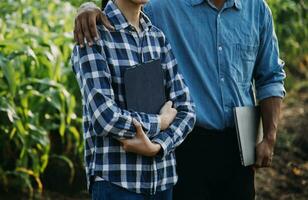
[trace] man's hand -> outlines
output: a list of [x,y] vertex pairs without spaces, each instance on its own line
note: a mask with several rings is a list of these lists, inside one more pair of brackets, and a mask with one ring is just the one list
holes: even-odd
[[128,152],[131,152],[145,156],[153,157],[154,156],[160,151],[161,147],[160,145],[156,143],[152,143],[146,135],[143,130],[141,125],[137,120],[133,119],[133,122],[136,128],[136,134],[135,138],[131,139],[127,139],[121,140],[120,141],[122,144],[124,150]]
[[263,141],[259,143],[256,147],[256,152],[257,158],[255,166],[258,168],[265,167],[270,167],[272,162],[273,157],[273,153],[275,141],[269,141],[268,139],[264,139]]
[[167,101],[163,106],[160,111],[160,115],[159,115],[161,123],[161,130],[164,130],[168,128],[175,118],[177,114],[177,110],[174,108],[172,108],[172,103],[171,101]]
[[256,162],[255,167],[259,168],[264,167],[270,167],[271,165],[272,159],[273,157],[274,147],[276,140],[276,133],[278,128],[278,124],[281,105],[282,99],[279,97],[271,97],[265,99],[260,102],[260,107],[263,126],[264,133],[264,137],[262,142],[257,145],[256,150]]
[[110,30],[114,30],[114,28],[110,23],[106,16],[102,13],[101,9],[97,7],[94,3],[85,3],[79,8],[78,13],[75,19],[74,35],[74,39],[82,48],[85,44],[84,43],[84,39],[85,37],[87,42],[91,47],[93,43],[93,41],[97,40],[99,36],[97,30],[96,23],[101,23],[107,28]]

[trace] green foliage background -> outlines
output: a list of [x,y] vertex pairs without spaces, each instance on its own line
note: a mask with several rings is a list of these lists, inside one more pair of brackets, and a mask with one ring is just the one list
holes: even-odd
[[[42,177],[50,158],[57,156],[62,158],[71,165],[82,165],[83,148],[81,126],[81,105],[79,89],[71,70],[69,61],[73,43],[73,25],[76,9],[84,0],[69,0],[65,1],[55,0],[1,0],[0,5],[0,193],[15,190],[29,193],[30,197],[41,193],[44,187]],[[288,90],[300,90],[303,86],[307,87],[308,69],[308,19],[307,4],[302,0],[268,0],[275,22],[277,34],[280,42],[281,57],[286,61],[286,69],[288,76],[286,83]],[[96,0],[97,5],[100,5],[100,1]]]
[[73,20],[76,10],[70,2],[60,1],[32,0],[8,0],[0,2],[0,113],[0,183],[2,192],[7,192],[17,190],[33,195],[42,192],[43,187],[40,176],[44,171],[51,156],[56,155],[69,158],[67,162],[80,161],[83,149],[81,127],[81,112],[79,90],[71,70],[69,61],[73,44],[72,37]]
[[295,89],[295,90],[299,90],[303,87],[307,87],[308,69],[307,70],[308,60],[308,12],[307,1],[303,0],[267,0],[268,3],[272,11],[275,23],[275,29],[278,37],[280,49],[281,57],[286,63],[285,69],[288,76],[286,82],[286,86],[288,91]]

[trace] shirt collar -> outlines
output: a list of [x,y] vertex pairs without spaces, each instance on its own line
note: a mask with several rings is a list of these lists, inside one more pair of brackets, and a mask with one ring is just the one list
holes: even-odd
[[194,6],[198,5],[204,2],[206,0],[189,0],[191,1],[191,5]]
[[242,7],[241,0],[226,0],[225,4],[226,2],[226,7],[229,8],[233,7],[237,9],[237,10],[241,10]]
[[[109,1],[106,6],[104,10],[104,11],[108,18],[114,26],[117,31],[122,29],[126,29],[126,28],[131,26],[125,17],[117,6],[113,1]],[[142,12],[141,13],[140,18],[140,22],[142,30],[145,31],[146,31],[151,28],[152,24],[148,17]]]
[[[234,5],[239,11],[242,7],[241,0],[225,0],[227,1],[231,1],[229,2],[234,3]],[[204,2],[206,0],[190,0],[192,6],[195,6],[200,4]]]
[[234,4],[237,9],[240,10],[242,9],[242,4],[241,0],[234,0]]

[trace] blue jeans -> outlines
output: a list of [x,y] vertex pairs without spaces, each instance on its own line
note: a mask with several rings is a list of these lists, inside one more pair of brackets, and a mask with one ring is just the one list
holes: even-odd
[[97,181],[93,183],[92,188],[92,200],[172,200],[172,188],[161,192],[159,192],[154,195],[152,195],[140,194],[129,191],[126,189],[113,184],[107,181]]

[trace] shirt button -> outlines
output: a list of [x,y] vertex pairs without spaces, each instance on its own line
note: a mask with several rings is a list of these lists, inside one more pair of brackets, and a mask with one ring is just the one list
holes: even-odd
[[219,79],[222,81],[220,82],[224,82],[224,78]]
[[218,14],[218,18],[220,18],[220,14]]
[[220,51],[222,51],[222,46],[219,46],[218,49]]

